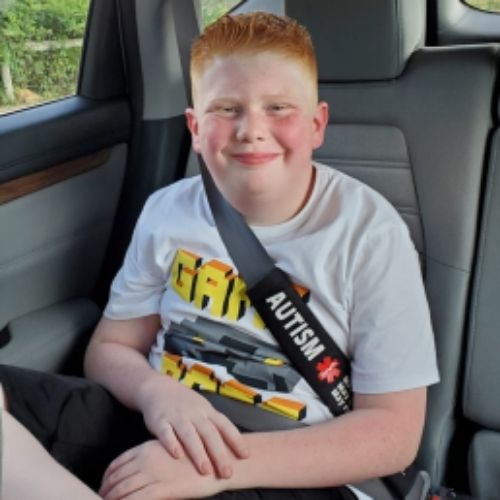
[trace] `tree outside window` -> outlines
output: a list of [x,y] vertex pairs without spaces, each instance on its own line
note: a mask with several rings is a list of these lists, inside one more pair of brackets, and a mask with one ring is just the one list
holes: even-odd
[[89,0],[0,0],[0,65],[1,69],[0,104],[5,111],[75,94],[77,84],[82,42],[86,20]]
[[[0,0],[0,114],[9,111],[75,94],[77,87],[82,45],[86,22],[89,0]],[[209,24],[238,4],[239,0],[200,0],[200,4],[203,26]]]
[[482,10],[492,12],[500,12],[500,0],[465,0],[465,3],[469,4],[472,7]]
[[201,0],[201,9],[202,27],[207,26],[226,13],[236,6],[241,1],[237,0]]

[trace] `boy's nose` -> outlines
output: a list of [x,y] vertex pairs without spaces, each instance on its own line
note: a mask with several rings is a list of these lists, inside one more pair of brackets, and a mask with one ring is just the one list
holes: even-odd
[[246,113],[241,116],[238,122],[236,132],[236,138],[238,141],[245,142],[261,141],[265,139],[266,133],[265,121],[256,113]]

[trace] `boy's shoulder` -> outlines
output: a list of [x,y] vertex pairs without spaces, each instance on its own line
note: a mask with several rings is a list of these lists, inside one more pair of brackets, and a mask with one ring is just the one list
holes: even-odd
[[146,207],[153,208],[160,206],[181,202],[185,204],[192,202],[198,196],[202,193],[202,183],[200,174],[192,177],[185,178],[172,183],[153,192],[148,198],[146,202]]
[[315,162],[319,192],[319,196],[331,205],[331,209],[337,216],[346,217],[352,223],[359,222],[365,224],[369,222],[374,223],[391,222],[396,225],[405,224],[396,208],[380,193],[370,186],[359,180],[330,166]]
[[143,228],[147,227],[152,232],[156,232],[158,228],[168,226],[169,221],[176,224],[187,218],[193,221],[201,217],[206,218],[206,204],[204,200],[204,191],[200,175],[180,180],[166,186],[157,190],[150,195],[146,201],[139,219],[139,223]]
[[199,204],[204,192],[200,175],[195,176],[179,180],[155,191],[148,197],[144,206],[143,215],[164,214],[168,214],[172,215],[179,211],[186,212]]

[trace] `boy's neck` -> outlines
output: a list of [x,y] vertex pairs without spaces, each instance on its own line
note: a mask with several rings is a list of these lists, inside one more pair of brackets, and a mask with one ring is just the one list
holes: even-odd
[[285,200],[267,199],[263,196],[252,199],[247,199],[244,205],[240,202],[236,201],[231,203],[243,216],[248,224],[254,226],[270,226],[282,223],[295,217],[304,207],[310,198],[314,187],[316,176],[316,168],[311,168],[310,182],[302,192],[298,192],[295,196],[295,201],[288,198]]

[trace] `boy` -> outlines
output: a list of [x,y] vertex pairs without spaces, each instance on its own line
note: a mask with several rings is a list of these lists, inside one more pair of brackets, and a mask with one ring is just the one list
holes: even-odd
[[[88,348],[85,363],[86,375],[106,387],[124,406],[140,412],[155,439],[124,452],[107,468],[100,492],[104,498],[189,498],[213,495],[223,491],[278,487],[285,498],[309,498],[314,487],[319,498],[340,498],[343,493],[332,487],[398,472],[413,461],[419,444],[425,415],[426,386],[438,380],[430,320],[421,281],[418,260],[406,227],[391,206],[371,189],[327,167],[311,162],[312,151],[321,145],[328,120],[327,103],[318,102],[316,61],[308,33],[294,21],[270,14],[258,13],[224,18],[208,28],[193,45],[191,67],[194,107],[185,111],[195,150],[202,154],[215,183],[227,200],[245,217],[280,268],[288,274],[321,323],[352,360],[353,412],[334,419],[300,375],[290,366],[248,300],[244,284],[219,237],[199,178],[185,180],[153,194],[143,210],[122,268],[113,282],[110,300]],[[253,403],[311,425],[291,430],[241,434],[234,424],[189,387],[195,387]],[[122,448],[142,440],[134,436]],[[276,489],[269,491],[268,498],[278,498]],[[112,405],[108,413],[123,412]]]

